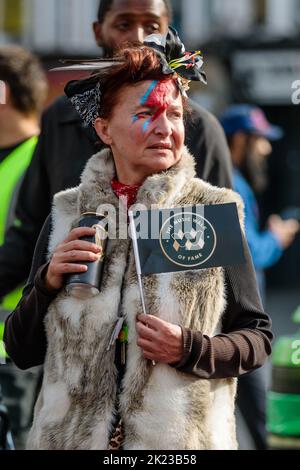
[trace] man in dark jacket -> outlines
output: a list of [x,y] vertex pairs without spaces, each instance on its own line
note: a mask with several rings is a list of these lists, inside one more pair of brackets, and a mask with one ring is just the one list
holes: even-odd
[[[79,117],[65,97],[59,97],[44,114],[42,122],[42,131],[37,148],[21,188],[16,210],[16,221],[7,233],[5,244],[0,249],[0,298],[26,279],[29,273],[35,244],[43,223],[50,211],[53,195],[60,190],[75,186],[79,183],[81,173],[89,157],[101,148],[93,133],[82,127]],[[142,43],[146,36],[155,32],[164,34],[171,19],[171,8],[168,0],[101,0],[98,13],[98,20],[93,25],[96,41],[104,50],[104,54],[108,55],[119,45],[128,42],[137,42]],[[231,164],[227,145],[221,126],[211,114],[195,104],[191,102],[191,115],[186,125],[186,142],[192,154],[196,155],[198,176],[216,185],[231,187]]]

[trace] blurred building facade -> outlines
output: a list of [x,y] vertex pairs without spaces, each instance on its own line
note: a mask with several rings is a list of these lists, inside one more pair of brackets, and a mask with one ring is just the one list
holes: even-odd
[[[182,32],[186,42],[192,46],[206,43],[217,38],[241,38],[254,33],[273,39],[281,37],[291,37],[297,35],[300,27],[300,0],[172,0],[175,16],[175,24]],[[17,41],[37,52],[44,53],[53,53],[62,51],[74,54],[85,52],[93,53],[95,49],[91,27],[91,22],[95,19],[99,0],[0,0],[0,38],[1,42]]]
[[[273,153],[269,161],[270,187],[262,199],[265,214],[278,213],[288,207],[300,207],[300,104],[292,103],[293,87],[298,82],[300,99],[300,0],[172,0],[174,11],[174,23],[189,48],[200,48],[204,53],[209,85],[201,88],[197,87],[192,88],[193,98],[217,114],[222,112],[229,102],[253,102],[263,107],[270,120],[284,128],[285,136],[281,142],[275,144]],[[95,19],[99,0],[0,0],[0,43],[17,42],[29,48],[44,58],[49,69],[58,58],[72,56],[79,57],[100,54],[95,45],[91,25]],[[276,284],[300,284],[300,236],[297,241],[285,254],[281,262],[270,272],[269,279]]]
[[94,42],[91,24],[95,20],[99,0],[0,0],[0,42],[18,42],[38,53],[44,55],[52,55],[63,52],[75,55],[82,53],[94,54],[97,49]]
[[216,37],[229,38],[241,38],[256,32],[272,38],[296,35],[300,25],[300,0],[201,0],[186,0],[188,1],[173,2],[181,5],[183,28],[187,41],[196,45],[199,41],[204,42],[211,40],[215,40]]

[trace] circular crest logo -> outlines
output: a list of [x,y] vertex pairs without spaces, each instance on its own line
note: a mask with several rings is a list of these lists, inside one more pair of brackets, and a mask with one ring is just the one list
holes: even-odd
[[161,248],[165,256],[174,264],[187,268],[192,268],[200,265],[206,262],[214,253],[217,239],[215,230],[210,222],[202,216],[196,213],[183,211],[183,212],[171,216],[164,222],[160,231],[160,235],[159,239]]

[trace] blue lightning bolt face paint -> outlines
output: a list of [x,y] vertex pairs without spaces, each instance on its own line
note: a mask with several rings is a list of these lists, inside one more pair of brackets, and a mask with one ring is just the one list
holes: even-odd
[[149,126],[151,122],[152,118],[151,118],[147,120],[143,125],[142,129],[144,133],[146,133]]
[[138,115],[134,115],[132,121],[132,123],[134,123],[138,121],[139,120],[139,116]]
[[[146,92],[142,97],[140,103],[142,105],[146,105],[149,98],[149,97],[156,86],[157,86],[158,82],[157,80],[154,80]],[[151,119],[144,123],[143,128],[143,132],[146,132],[149,125],[151,121]],[[134,123],[140,119],[141,118],[137,115],[136,114],[133,118],[132,122]]]
[[147,105],[147,102],[150,97],[150,96],[152,92],[155,88],[157,86],[158,82],[157,80],[154,80],[151,84],[147,91],[146,92],[141,99],[141,105]]

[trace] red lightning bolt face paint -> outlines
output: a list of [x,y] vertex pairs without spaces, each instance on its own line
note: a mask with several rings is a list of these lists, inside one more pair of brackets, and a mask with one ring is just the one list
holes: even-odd
[[[159,117],[168,107],[172,101],[172,95],[174,91],[174,82],[171,80],[160,81],[154,80],[146,92],[141,99],[141,105],[151,108],[155,110],[151,118],[146,121],[143,125],[143,132],[147,131],[149,124]],[[133,122],[136,122],[139,118],[136,114],[133,119]]]

